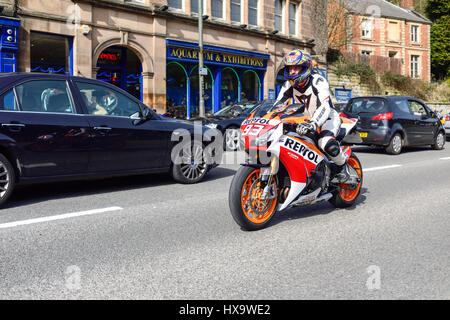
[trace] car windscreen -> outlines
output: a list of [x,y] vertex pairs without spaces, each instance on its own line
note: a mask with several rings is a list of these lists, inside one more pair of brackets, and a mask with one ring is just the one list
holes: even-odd
[[232,116],[232,112],[235,107],[241,107],[243,111],[243,113],[246,113],[255,107],[256,103],[257,102],[253,103],[248,103],[236,104],[225,107],[218,111],[213,114],[215,116]]
[[381,98],[356,98],[351,100],[350,100],[346,107],[345,107],[344,111],[353,114],[361,114],[365,113],[372,114],[378,114],[386,112],[389,112],[387,104],[385,100]]

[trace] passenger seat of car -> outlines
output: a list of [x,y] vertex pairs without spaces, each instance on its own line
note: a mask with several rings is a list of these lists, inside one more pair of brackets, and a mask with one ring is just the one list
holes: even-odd
[[47,112],[66,113],[72,113],[70,100],[66,94],[60,94],[56,95],[50,96],[48,101],[47,108]]

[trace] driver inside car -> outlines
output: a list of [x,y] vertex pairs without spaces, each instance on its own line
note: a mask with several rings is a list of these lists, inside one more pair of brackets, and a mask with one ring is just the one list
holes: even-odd
[[281,89],[276,101],[274,105],[287,105],[292,98],[294,103],[302,103],[305,107],[305,115],[312,117],[308,123],[302,123],[297,126],[296,131],[299,135],[304,135],[309,132],[313,132],[320,128],[318,145],[323,151],[327,153],[336,166],[333,170],[335,174],[332,182],[343,183],[350,178],[349,168],[344,154],[336,138],[339,132],[341,124],[340,116],[333,106],[328,81],[314,70],[315,65],[310,55],[303,52],[299,49],[292,51],[285,56],[284,61],[284,75],[287,80]]

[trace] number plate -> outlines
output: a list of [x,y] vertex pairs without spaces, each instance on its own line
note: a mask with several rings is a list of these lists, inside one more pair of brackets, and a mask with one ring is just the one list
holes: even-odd
[[261,175],[265,176],[270,175],[271,171],[271,167],[262,167],[261,170]]
[[367,138],[368,137],[368,133],[366,132],[360,132],[359,134],[361,138]]

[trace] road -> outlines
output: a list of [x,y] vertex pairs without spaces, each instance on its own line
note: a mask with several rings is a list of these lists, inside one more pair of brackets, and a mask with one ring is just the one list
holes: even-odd
[[[255,232],[243,232],[233,221],[228,208],[228,188],[238,164],[223,165],[213,170],[204,182],[193,186],[177,185],[164,175],[149,175],[125,178],[50,184],[21,187],[0,213],[0,299],[450,299],[450,145],[446,150],[436,151],[426,148],[413,148],[398,156],[390,156],[381,151],[364,147],[355,148],[365,170],[364,188],[355,208],[336,210],[328,203],[293,209],[277,215],[267,229]],[[240,154],[226,153],[227,160]]]

